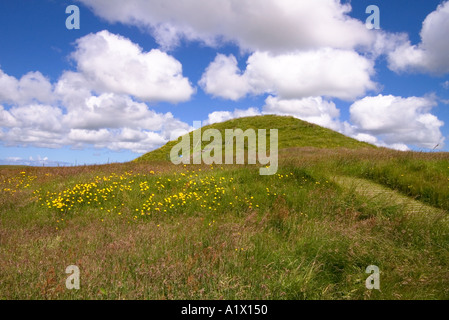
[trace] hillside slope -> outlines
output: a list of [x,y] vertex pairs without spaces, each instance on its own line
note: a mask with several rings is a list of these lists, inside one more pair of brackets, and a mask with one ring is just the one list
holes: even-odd
[[[377,148],[370,144],[356,140],[329,129],[289,116],[263,115],[265,116],[259,116],[247,117],[229,120],[225,122],[212,124],[201,128],[202,131],[209,129],[218,129],[224,138],[226,129],[240,129],[244,131],[248,129],[253,129],[257,132],[258,129],[267,129],[267,135],[270,129],[278,129],[278,142],[279,150],[284,148],[299,147],[334,148],[347,148],[351,149],[366,148]],[[167,144],[136,159],[135,161],[158,161],[169,160],[170,149],[180,141],[181,137],[176,140],[168,142]],[[202,149],[209,144],[209,142],[202,142]],[[194,132],[190,132],[191,140]]]

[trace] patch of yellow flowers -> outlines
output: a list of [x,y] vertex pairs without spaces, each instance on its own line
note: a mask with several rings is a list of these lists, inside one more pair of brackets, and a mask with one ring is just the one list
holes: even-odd
[[[260,208],[260,203],[249,193],[242,194],[239,190],[233,177],[219,174],[208,174],[199,170],[189,170],[185,167],[182,172],[176,172],[166,175],[156,175],[152,170],[145,174],[130,171],[122,174],[113,173],[108,176],[96,176],[92,181],[85,183],[78,183],[60,192],[36,190],[35,195],[42,206],[60,213],[76,212],[89,208],[96,212],[103,212],[107,215],[114,214],[123,217],[132,217],[133,221],[139,217],[157,214],[182,214],[188,212],[214,212],[229,209],[237,211]],[[293,178],[293,173],[274,176],[275,180],[289,178]],[[278,194],[266,187],[267,196]],[[270,189],[276,186],[270,184]]]
[[8,178],[6,178],[1,182],[0,187],[0,192],[9,193],[9,194],[13,194],[21,190],[30,188],[32,183],[36,178],[37,180],[37,176],[33,175],[27,175],[25,171],[21,171],[19,175],[14,177]]

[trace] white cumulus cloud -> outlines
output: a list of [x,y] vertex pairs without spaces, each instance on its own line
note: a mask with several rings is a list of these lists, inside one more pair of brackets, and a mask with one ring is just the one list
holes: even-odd
[[379,95],[374,97],[366,97],[353,103],[350,108],[350,118],[353,125],[353,136],[357,137],[360,133],[374,136],[388,145],[413,145],[425,148],[434,148],[437,144],[441,148],[444,144],[445,139],[439,129],[445,124],[434,115],[429,112],[436,104],[432,98],[420,97],[410,97],[406,98],[389,95]]
[[162,47],[171,48],[179,44],[181,39],[200,41],[208,45],[214,46],[223,42],[237,43],[242,49],[252,51],[260,50],[279,51],[316,48],[320,47],[347,48],[370,45],[374,41],[375,35],[367,29],[362,21],[352,18],[348,14],[351,10],[350,4],[343,4],[335,0],[261,0],[256,2],[252,0],[216,0],[212,1],[196,0],[130,0],[126,1],[116,0],[79,0],[89,7],[99,16],[111,22],[116,22],[143,27],[150,31]]
[[208,119],[202,124],[207,125],[222,122],[236,118],[247,117],[261,115],[260,111],[256,108],[252,107],[245,110],[237,109],[236,108],[233,112],[227,111],[217,111],[213,112],[208,115]]
[[346,100],[351,100],[377,88],[371,77],[374,73],[374,62],[352,51],[326,48],[314,51],[305,51],[287,54],[274,55],[267,52],[256,52],[248,58],[246,70],[242,72],[238,69],[237,62],[234,56],[224,56],[219,54],[206,70],[199,83],[207,93],[227,99],[236,100],[243,97],[247,94],[260,94],[267,93],[276,95],[283,99],[298,99],[313,96],[321,96],[334,97]]
[[53,102],[55,99],[53,92],[53,87],[49,80],[43,76],[40,72],[30,72],[18,79],[5,73],[0,68],[0,103],[18,104],[21,105],[27,104],[35,102],[44,104]]
[[247,93],[253,91],[248,81],[247,76],[241,73],[238,67],[236,58],[232,55],[228,56],[221,54],[217,54],[215,60],[208,66],[199,83],[202,88],[208,93],[214,96],[236,101],[237,100],[245,96]]
[[390,69],[398,72],[403,71],[415,71],[427,73],[433,73],[440,74],[449,73],[449,41],[448,35],[449,29],[449,0],[438,6],[436,10],[428,15],[424,21],[420,35],[421,37],[421,43],[413,46],[410,41],[405,42],[389,54],[388,59]]
[[77,69],[89,83],[92,89],[100,93],[108,92],[131,95],[144,101],[166,101],[174,103],[189,100],[194,91],[187,78],[182,75],[182,64],[171,56],[157,49],[145,52],[139,46],[128,39],[104,30],[94,34],[90,34],[77,40],[77,50],[71,55],[77,64]]
[[340,125],[339,120],[340,112],[335,103],[325,100],[321,97],[310,97],[301,99],[283,100],[277,97],[269,96],[266,100],[263,109],[263,113],[267,114],[290,115],[302,120],[335,130],[340,130]]
[[161,130],[163,123],[172,120],[171,114],[162,114],[148,109],[147,104],[136,102],[127,96],[109,93],[98,96],[91,96],[86,99],[84,104],[75,109],[71,109],[65,117],[64,121],[70,124],[71,128],[84,129],[117,128],[131,127],[156,131]]
[[159,50],[143,51],[138,45],[123,37],[104,31],[91,34],[77,40],[76,49],[71,56],[76,63],[76,71],[64,71],[56,83],[52,83],[39,72],[30,72],[18,79],[0,70],[0,104],[0,139],[3,145],[12,146],[28,146],[54,148],[69,146],[76,148],[92,147],[116,150],[128,150],[139,153],[147,152],[166,143],[170,137],[183,130],[189,130],[190,126],[176,118],[170,112],[160,113],[150,109],[143,101],[150,102],[164,101],[174,103],[189,100],[194,91],[187,78],[182,77],[182,64],[171,56]]
[[147,152],[166,143],[176,130],[189,130],[190,126],[176,118],[170,113],[158,113],[149,109],[146,104],[135,101],[128,96],[117,95],[111,93],[98,96],[90,96],[83,105],[69,109],[64,114],[60,107],[34,104],[23,106],[15,106],[8,109],[0,106],[0,126],[2,130],[0,137],[4,145],[34,146],[39,147],[57,148],[68,145],[78,148],[83,148],[89,146],[114,150],[129,150],[139,153]]

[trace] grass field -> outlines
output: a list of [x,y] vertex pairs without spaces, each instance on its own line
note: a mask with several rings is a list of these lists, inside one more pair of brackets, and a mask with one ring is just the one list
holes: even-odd
[[[280,161],[278,172],[271,176],[260,176],[257,165],[175,165],[163,160],[166,150],[158,151],[135,162],[120,164],[60,168],[0,167],[0,299],[449,299],[449,155],[445,153],[425,153],[401,152],[367,146],[337,134],[338,142],[327,136],[328,130],[316,127],[319,131],[297,136],[300,141],[328,141],[318,148],[308,145],[288,146],[285,131],[280,129],[280,141],[285,141],[279,155]],[[380,268],[380,290],[369,290],[365,287],[366,269],[371,264]],[[80,290],[67,290],[65,268],[76,264],[80,270]],[[422,210],[413,210],[403,204],[404,199],[423,204]]]

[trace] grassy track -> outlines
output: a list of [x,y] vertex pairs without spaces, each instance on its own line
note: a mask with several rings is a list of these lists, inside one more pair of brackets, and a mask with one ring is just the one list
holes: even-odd
[[405,214],[415,215],[413,214],[436,215],[445,215],[444,211],[403,195],[398,192],[368,180],[358,178],[339,176],[332,179],[345,188],[349,189],[373,201],[379,201],[390,204],[400,206]]

